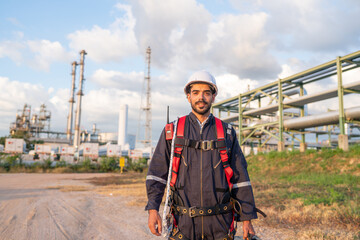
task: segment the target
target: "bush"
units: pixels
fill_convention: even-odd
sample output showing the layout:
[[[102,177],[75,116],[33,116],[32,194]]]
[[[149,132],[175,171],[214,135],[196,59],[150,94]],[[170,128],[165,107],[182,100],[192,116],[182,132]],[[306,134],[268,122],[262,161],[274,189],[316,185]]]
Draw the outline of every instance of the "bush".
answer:
[[[67,165],[66,161],[62,160],[57,162],[56,163],[55,167],[58,168],[60,167],[61,168],[68,166]]]
[[[52,161],[49,159],[44,159],[42,165],[43,170],[51,169],[52,168],[51,164],[52,166]]]
[[[118,169],[119,167],[119,163],[117,159],[118,158],[112,157],[103,157],[100,162],[100,170],[104,172],[110,171],[114,171]]]
[[[131,160],[133,159],[128,159],[128,169],[131,170],[135,171],[136,172],[143,172],[143,171],[147,166],[147,159],[143,158],[140,159],[136,161]]]
[[[7,171],[5,172],[9,172],[11,168],[15,167],[17,165],[17,161],[19,160],[20,155],[10,155],[6,156],[3,162],[0,166],[4,168]]]

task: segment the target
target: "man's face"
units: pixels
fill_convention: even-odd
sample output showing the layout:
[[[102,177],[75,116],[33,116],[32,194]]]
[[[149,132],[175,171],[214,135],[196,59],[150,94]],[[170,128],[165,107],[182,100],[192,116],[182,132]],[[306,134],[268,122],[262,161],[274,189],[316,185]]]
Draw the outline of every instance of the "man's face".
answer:
[[[211,87],[207,84],[200,83],[197,83],[193,84],[190,90],[190,93],[187,94],[187,98],[193,110],[194,111],[199,114],[203,115],[209,112],[211,106],[215,99],[215,94],[212,94]]]

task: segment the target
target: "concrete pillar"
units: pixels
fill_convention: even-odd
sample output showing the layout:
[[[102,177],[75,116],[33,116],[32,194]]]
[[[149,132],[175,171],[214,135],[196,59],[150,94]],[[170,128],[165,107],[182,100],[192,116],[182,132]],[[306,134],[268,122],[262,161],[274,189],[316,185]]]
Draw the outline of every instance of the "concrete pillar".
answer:
[[[307,148],[307,144],[305,143],[300,143],[300,152],[305,152]]]
[[[348,139],[348,135],[340,134],[338,136],[338,147],[343,150],[346,151],[350,150],[349,149]]]
[[[278,144],[278,151],[281,152],[285,150],[285,143],[281,141],[279,141]]]

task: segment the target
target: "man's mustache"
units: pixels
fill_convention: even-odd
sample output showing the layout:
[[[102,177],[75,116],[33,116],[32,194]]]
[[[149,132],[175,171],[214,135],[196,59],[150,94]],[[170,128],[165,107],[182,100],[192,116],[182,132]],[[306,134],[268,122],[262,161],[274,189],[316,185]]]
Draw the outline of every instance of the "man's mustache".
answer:
[[[205,104],[209,104],[205,101],[201,100],[194,103],[196,104],[201,103]]]

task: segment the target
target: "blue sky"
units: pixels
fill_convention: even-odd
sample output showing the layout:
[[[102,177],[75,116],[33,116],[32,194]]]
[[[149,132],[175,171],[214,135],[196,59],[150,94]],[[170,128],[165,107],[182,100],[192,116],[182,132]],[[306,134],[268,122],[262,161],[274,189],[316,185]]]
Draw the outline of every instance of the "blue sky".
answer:
[[[44,102],[52,113],[51,129],[65,132],[71,81],[71,63],[79,60],[79,52],[84,48],[88,54],[85,59],[85,78],[82,122],[81,129],[91,129],[94,122],[102,132],[117,132],[117,127],[119,104],[129,104],[129,133],[137,133],[141,91],[145,67],[145,51],[149,45],[152,49],[151,77],[152,81],[153,129],[152,135],[155,143],[165,122],[166,105],[170,105],[172,119],[191,111],[181,88],[193,71],[206,69],[214,74],[218,82],[220,92],[217,99],[221,100],[247,90],[290,75],[360,49],[360,22],[356,20],[360,14],[360,2],[356,0],[319,0],[315,1],[305,0],[286,1],[282,0],[226,0],[202,1],[188,0],[179,1],[141,0],[118,1],[114,0],[34,1],[15,0],[0,2],[0,136],[8,135],[10,123],[14,121],[16,112],[27,102],[35,112]],[[326,83],[315,85],[310,91],[319,91],[335,83],[333,79]],[[358,71],[345,76],[345,82],[360,80]],[[327,109],[322,105],[310,107],[309,111],[322,111]],[[326,105],[336,109],[337,103],[333,101]],[[356,96],[350,96],[349,105],[353,103]]]

